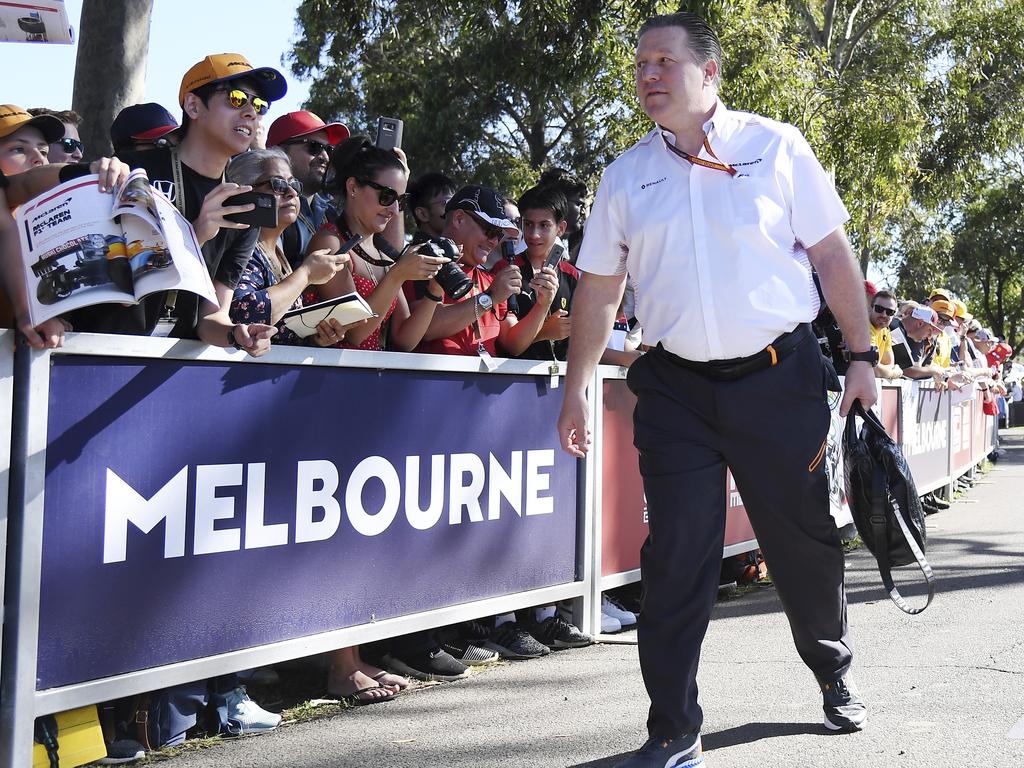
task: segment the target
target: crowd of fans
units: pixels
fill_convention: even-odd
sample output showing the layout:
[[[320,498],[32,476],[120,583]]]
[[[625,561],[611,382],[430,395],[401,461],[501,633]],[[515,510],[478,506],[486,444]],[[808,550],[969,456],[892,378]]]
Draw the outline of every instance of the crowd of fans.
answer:
[[[547,170],[516,199],[481,184],[460,184],[437,169],[411,169],[409,157],[302,110],[268,121],[268,108],[286,93],[285,77],[270,67],[253,67],[239,53],[209,56],[186,71],[179,91],[180,124],[164,106],[150,103],[125,107],[109,127],[116,160],[102,159],[86,165],[75,112],[0,106],[0,237],[8,302],[2,320],[16,324],[35,348],[58,347],[66,330],[130,334],[169,334],[261,355],[278,344],[479,356],[489,368],[494,357],[565,361],[572,332],[571,306],[579,275],[573,264],[582,239],[587,186],[562,169]],[[100,173],[107,189],[130,168],[141,168],[192,224],[216,290],[217,303],[158,292],[131,306],[106,304],[87,307],[33,328],[28,319],[11,209],[45,189],[79,175]],[[555,604],[393,639],[373,649],[345,648],[331,654],[326,687],[331,694],[360,705],[391,699],[409,685],[409,679],[450,681],[466,677],[469,666],[504,658],[529,659],[591,642]],[[970,316],[966,306],[944,290],[917,303],[867,285],[867,300],[881,379],[931,379],[939,388],[979,387],[987,402],[1000,403],[1021,387],[1002,374],[1012,350]],[[220,712],[217,731],[255,733],[274,728],[281,719],[249,699],[242,681],[273,680],[273,670],[251,670],[165,691],[114,706],[109,762],[134,759],[142,748],[180,741],[202,712]],[[282,326],[286,311],[353,292],[363,297],[377,316],[350,327],[326,320],[305,340]],[[641,332],[632,316],[632,292],[627,289],[603,362],[628,366],[643,351]],[[277,227],[254,228],[231,221],[227,216],[253,208],[226,203],[232,195],[251,190],[273,194],[278,210]],[[842,339],[826,308],[817,325],[823,348],[841,374],[844,367]],[[602,632],[612,632],[636,623],[636,615],[606,595],[602,608]],[[149,726],[134,730],[142,706]],[[405,215],[415,229],[407,238]]]

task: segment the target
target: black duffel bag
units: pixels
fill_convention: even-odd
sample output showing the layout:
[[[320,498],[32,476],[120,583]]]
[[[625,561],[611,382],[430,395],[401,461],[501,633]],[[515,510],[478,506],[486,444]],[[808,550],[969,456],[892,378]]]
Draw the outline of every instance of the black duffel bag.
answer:
[[[919,614],[927,608],[934,596],[934,576],[924,554],[926,543],[925,516],[909,467],[900,448],[888,434],[876,415],[862,407],[859,401],[855,401],[847,417],[844,438],[844,461],[847,498],[854,522],[863,542],[876,558],[883,583],[893,602],[907,614]],[[925,578],[928,589],[927,603],[919,608],[911,608],[899,593],[892,579],[891,568],[917,563]],[[863,426],[858,434],[855,417],[863,419]]]

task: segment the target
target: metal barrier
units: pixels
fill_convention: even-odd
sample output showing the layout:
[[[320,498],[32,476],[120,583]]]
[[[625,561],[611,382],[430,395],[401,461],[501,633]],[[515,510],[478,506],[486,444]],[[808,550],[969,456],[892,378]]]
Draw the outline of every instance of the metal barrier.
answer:
[[[34,718],[47,713],[496,613],[573,599],[583,620],[590,607],[590,516],[581,513],[577,462],[560,451],[553,426],[562,400],[545,364],[504,360],[493,374],[482,373],[479,359],[281,347],[258,361],[201,344],[167,339],[75,335],[57,352],[19,351],[13,464],[25,467],[12,486],[9,586],[0,765],[30,764]]]
[[[30,765],[34,717],[159,688],[520,608],[572,600],[576,622],[588,633],[600,630],[601,591],[639,579],[639,546],[647,532],[643,496],[631,434],[632,399],[620,368],[600,367],[591,386],[592,458],[578,463],[560,451],[554,428],[562,396],[546,362],[502,361],[492,374],[475,358],[280,347],[258,360],[191,341],[71,334],[63,349],[37,353],[21,346],[11,362],[9,334],[2,334],[9,354],[0,354],[0,386],[13,402],[10,458],[9,531],[0,714],[0,765]],[[904,445],[914,473],[943,470],[918,486],[924,492],[953,482],[948,469],[967,455],[976,463],[991,443],[992,431],[977,402],[964,404],[957,453],[952,448],[949,395],[909,384],[882,390],[882,419]],[[741,501],[728,482],[726,556],[757,547]]]
[[[0,408],[0,670],[2,670],[3,654],[4,609],[2,603],[5,585],[5,568],[8,536],[8,493],[10,473],[11,429],[12,408]],[[0,329],[0,403],[6,402],[12,404],[14,395],[14,332],[10,330]]]

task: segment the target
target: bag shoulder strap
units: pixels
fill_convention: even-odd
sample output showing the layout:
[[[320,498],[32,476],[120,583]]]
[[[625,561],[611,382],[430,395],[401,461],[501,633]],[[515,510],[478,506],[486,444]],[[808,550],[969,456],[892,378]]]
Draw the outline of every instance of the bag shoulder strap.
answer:
[[[872,495],[873,503],[870,523],[878,551],[875,556],[883,584],[890,598],[901,610],[910,615],[920,614],[929,606],[934,597],[935,588],[933,571],[925,556],[910,531],[902,513],[887,514],[883,500],[888,498],[888,488],[883,468],[875,464],[872,480],[873,486]],[[913,609],[900,593],[893,580],[888,550],[889,532],[893,517],[916,560],[917,565],[924,577],[928,592],[925,605]],[[865,409],[856,400],[847,418],[852,421],[855,415],[860,416],[870,428],[888,436],[874,412]]]

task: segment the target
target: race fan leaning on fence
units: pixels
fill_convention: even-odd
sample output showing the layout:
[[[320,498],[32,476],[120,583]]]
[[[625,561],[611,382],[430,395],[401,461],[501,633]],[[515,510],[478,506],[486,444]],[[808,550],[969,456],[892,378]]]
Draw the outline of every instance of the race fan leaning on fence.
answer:
[[[211,345],[241,349],[256,357],[268,351],[274,327],[263,324],[233,324],[228,317],[233,291],[253,251],[260,230],[225,219],[226,215],[252,210],[255,205],[225,205],[227,198],[251,188],[224,181],[225,170],[232,157],[247,150],[255,133],[259,116],[266,112],[271,102],[282,97],[288,88],[282,75],[271,67],[254,69],[240,53],[210,54],[185,73],[178,93],[183,112],[179,146],[125,154],[120,158],[133,168],[144,168],[154,186],[164,192],[193,225],[216,290],[218,304],[200,303],[194,295],[178,291],[173,312],[177,319],[172,335],[183,338],[198,338]],[[166,291],[149,295],[140,304],[128,307],[107,304],[84,308],[68,316],[76,330],[141,335],[153,333],[168,303]]]
[[[560,441],[570,454],[582,458],[589,449],[586,388],[605,346],[628,272],[637,285],[637,316],[653,349],[632,364],[626,381],[636,395],[635,436],[648,506],[650,533],[641,553],[644,608],[639,621],[639,657],[650,700],[649,740],[622,768],[702,766],[696,675],[700,650],[717,590],[724,533],[725,469],[732,471],[789,620],[799,654],[818,680],[828,729],[850,731],[862,729],[867,711],[849,677],[852,655],[847,624],[843,551],[830,512],[823,455],[831,418],[825,396],[830,377],[809,326],[819,307],[810,268],[815,267],[853,355],[840,408],[845,416],[856,399],[869,408],[877,398],[862,278],[841,226],[849,217],[829,178],[798,129],[752,114],[732,112],[717,98],[722,54],[717,35],[698,15],[682,12],[649,19],[641,28],[636,54],[636,87],[642,108],[658,126],[606,169],[587,226],[577,266],[583,274],[575,295],[567,384],[558,425]]]

